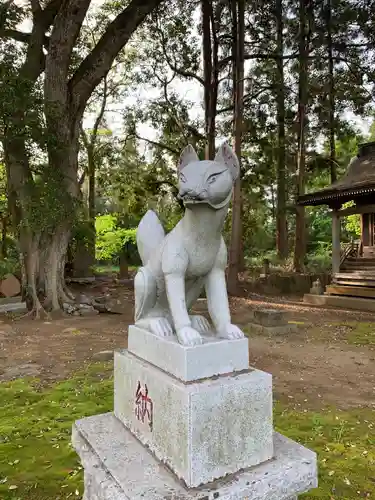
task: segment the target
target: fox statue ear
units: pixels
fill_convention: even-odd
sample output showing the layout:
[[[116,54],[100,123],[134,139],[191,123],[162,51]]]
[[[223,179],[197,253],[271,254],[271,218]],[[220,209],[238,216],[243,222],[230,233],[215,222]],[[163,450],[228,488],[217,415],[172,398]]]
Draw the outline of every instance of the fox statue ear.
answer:
[[[229,170],[234,182],[239,175],[240,169],[238,158],[226,141],[220,147],[215,157],[214,161],[226,165]]]
[[[178,171],[180,171],[184,168],[189,164],[193,162],[199,161],[199,158],[197,154],[192,145],[188,144],[190,145],[186,146],[182,152],[179,160],[177,166]]]

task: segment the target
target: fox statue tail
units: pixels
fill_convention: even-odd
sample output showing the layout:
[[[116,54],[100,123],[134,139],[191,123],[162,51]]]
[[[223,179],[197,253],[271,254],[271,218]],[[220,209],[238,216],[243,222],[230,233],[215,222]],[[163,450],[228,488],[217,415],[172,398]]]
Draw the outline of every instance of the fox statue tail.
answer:
[[[156,250],[163,240],[165,236],[165,231],[158,217],[154,211],[148,210],[139,223],[137,230],[136,238],[138,251],[142,261],[143,265],[146,265],[154,251]]]

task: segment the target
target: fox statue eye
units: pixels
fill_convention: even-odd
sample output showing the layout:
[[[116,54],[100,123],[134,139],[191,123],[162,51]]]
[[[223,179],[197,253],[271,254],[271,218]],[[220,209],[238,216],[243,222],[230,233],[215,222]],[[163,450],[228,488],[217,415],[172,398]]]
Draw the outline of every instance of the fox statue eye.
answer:
[[[186,182],[186,178],[183,173],[180,173],[179,178],[180,182],[184,183]]]
[[[213,174],[208,177],[207,182],[209,184],[213,184],[217,179],[223,172],[217,172]]]

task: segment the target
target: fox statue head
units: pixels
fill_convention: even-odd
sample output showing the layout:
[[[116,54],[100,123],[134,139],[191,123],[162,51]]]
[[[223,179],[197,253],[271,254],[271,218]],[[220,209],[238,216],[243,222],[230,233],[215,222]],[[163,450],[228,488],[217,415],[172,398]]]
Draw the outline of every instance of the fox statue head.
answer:
[[[239,162],[237,157],[228,144],[224,142],[219,149],[213,161],[209,160],[200,161],[197,154],[192,146],[188,145],[182,152],[178,165],[179,187],[179,196],[183,201],[185,206],[192,209],[195,204],[205,204],[216,210],[220,209],[229,203],[231,198],[233,185],[239,174]]]

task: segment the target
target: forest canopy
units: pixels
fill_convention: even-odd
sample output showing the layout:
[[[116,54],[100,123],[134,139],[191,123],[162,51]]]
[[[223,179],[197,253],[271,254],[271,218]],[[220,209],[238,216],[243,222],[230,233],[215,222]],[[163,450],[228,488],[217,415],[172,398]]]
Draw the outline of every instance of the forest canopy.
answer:
[[[97,260],[117,260],[128,244],[134,245],[135,228],[146,210],[155,208],[168,231],[181,216],[183,209],[177,197],[175,164],[182,149],[190,142],[203,158],[213,159],[216,147],[225,139],[231,142],[241,161],[241,179],[236,183],[232,207],[224,232],[229,246],[229,289],[235,289],[238,272],[266,257],[298,271],[328,267],[331,248],[329,207],[306,208],[296,205],[297,196],[326,186],[343,174],[359,143],[374,140],[374,68],[375,2],[332,0],[267,1],[223,0],[133,0],[126,2],[57,0],[20,2],[9,0],[0,4],[0,142],[1,146],[0,195],[3,267],[7,269],[19,258],[24,288],[31,309],[57,309],[74,298],[65,285],[65,266],[80,246],[85,248],[90,266]],[[343,242],[359,236],[359,217],[350,215],[343,223]]]

